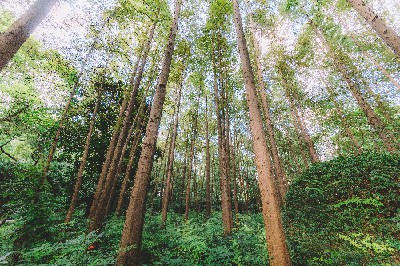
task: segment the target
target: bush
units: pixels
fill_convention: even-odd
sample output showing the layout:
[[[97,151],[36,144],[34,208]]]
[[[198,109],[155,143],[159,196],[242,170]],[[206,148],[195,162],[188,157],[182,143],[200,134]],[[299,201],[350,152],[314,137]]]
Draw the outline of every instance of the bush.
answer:
[[[368,153],[353,157],[340,157],[331,161],[315,164],[295,179],[287,195],[284,216],[288,239],[294,265],[391,265],[395,262],[400,263],[399,253],[400,249],[399,233],[400,217],[399,209],[400,201],[400,156],[392,154],[372,154]]]

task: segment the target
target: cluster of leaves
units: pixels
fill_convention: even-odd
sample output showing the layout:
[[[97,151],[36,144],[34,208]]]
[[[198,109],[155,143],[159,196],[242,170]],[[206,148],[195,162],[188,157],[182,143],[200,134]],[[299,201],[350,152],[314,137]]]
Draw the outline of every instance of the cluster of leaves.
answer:
[[[383,154],[365,153],[358,156],[350,157],[340,157],[328,162],[315,164],[296,179],[288,192],[287,196],[284,216],[290,248],[294,264],[301,265],[387,265],[399,260],[400,245],[399,238],[399,223],[400,215],[399,211],[400,193],[399,177],[400,171],[400,157],[395,154]]]

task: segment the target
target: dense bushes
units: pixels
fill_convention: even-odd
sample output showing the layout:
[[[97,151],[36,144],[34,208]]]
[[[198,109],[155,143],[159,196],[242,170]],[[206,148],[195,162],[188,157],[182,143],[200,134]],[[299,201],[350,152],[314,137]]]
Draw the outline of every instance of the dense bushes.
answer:
[[[296,178],[287,195],[284,220],[285,218],[288,240],[293,259],[294,265],[392,265],[400,263],[400,227],[400,215],[399,211],[400,201],[400,156],[391,154],[363,154],[358,156],[346,158],[340,157],[331,161],[316,164]]]

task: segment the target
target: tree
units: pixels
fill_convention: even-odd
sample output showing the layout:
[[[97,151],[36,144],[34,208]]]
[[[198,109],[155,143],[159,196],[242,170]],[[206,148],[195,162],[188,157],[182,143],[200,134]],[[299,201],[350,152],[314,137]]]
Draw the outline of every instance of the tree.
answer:
[[[391,133],[387,129],[385,125],[361,93],[359,81],[358,82],[354,81],[354,77],[357,77],[354,73],[354,67],[350,65],[350,67],[346,67],[344,62],[347,62],[348,65],[350,61],[347,57],[347,61],[345,54],[340,50],[333,53],[331,45],[327,40],[323,32],[319,30],[317,26],[311,21],[311,26],[312,26],[323,43],[327,52],[332,59],[335,66],[337,70],[342,76],[348,85],[349,89],[356,101],[359,106],[364,113],[368,120],[368,122],[376,131],[382,140],[385,146],[388,151],[396,151],[396,141]]]
[[[170,197],[172,182],[173,167],[174,161],[175,145],[178,128],[179,119],[179,115],[181,100],[183,77],[185,72],[185,68],[184,66],[185,62],[182,62],[182,76],[180,81],[176,103],[175,122],[174,120],[173,130],[171,138],[167,166],[167,177],[165,182],[165,186],[162,205],[162,228],[165,228],[167,217],[168,206]]]
[[[144,219],[146,196],[149,185],[151,171],[157,138],[158,130],[165,98],[166,90],[174,47],[176,34],[178,29],[178,23],[182,2],[181,0],[175,1],[175,9],[174,18],[171,27],[167,47],[165,51],[162,67],[154,98],[154,102],[151,109],[149,121],[146,128],[146,134],[143,143],[142,153],[139,160],[138,167],[135,177],[134,186],[132,191],[128,208],[120,245],[120,250],[116,264],[119,265],[138,265]]]
[[[4,68],[19,49],[25,42],[39,24],[45,18],[57,1],[58,0],[36,0],[23,15],[12,24],[5,32],[0,34],[0,71]]]
[[[263,130],[261,114],[258,108],[258,103],[254,78],[254,75],[251,68],[249,53],[246,44],[239,7],[237,0],[233,0],[234,12],[234,19],[238,42],[238,46],[243,74],[246,90],[246,96],[250,114],[250,125],[253,138],[253,145],[255,157],[255,163],[257,168],[259,185],[261,196],[264,222],[266,231],[267,243],[270,260],[270,265],[291,265],[290,257],[286,242],[286,238],[283,228],[277,192],[274,182],[271,175],[271,163],[266,142],[266,137]]]
[[[374,11],[365,4],[364,0],[347,0],[357,12],[360,16],[364,18],[367,23],[373,28],[381,39],[390,47],[397,57],[400,57],[400,36],[391,28],[385,23],[383,19],[379,17]]]
[[[205,168],[206,176],[206,202],[205,215],[206,219],[209,219],[211,212],[211,196],[210,175],[210,138],[209,134],[208,107],[208,100],[207,95],[206,93],[205,102],[205,107],[206,105],[205,114],[206,135],[206,164]]]
[[[251,38],[253,42],[254,50],[257,72],[257,77],[259,88],[259,92],[263,109],[263,113],[265,118],[265,123],[267,132],[269,137],[269,141],[273,160],[273,164],[277,177],[277,181],[279,185],[279,190],[280,196],[282,201],[284,201],[284,197],[286,193],[287,187],[287,180],[278,151],[278,148],[275,140],[274,127],[271,119],[271,115],[268,102],[264,80],[262,78],[262,70],[260,58],[260,50],[258,42],[255,35],[255,29],[253,20],[253,16],[251,14],[250,18]]]
[[[86,161],[89,153],[90,143],[96,120],[96,118],[100,103],[102,94],[102,90],[100,88],[97,92],[96,102],[95,106],[90,123],[89,130],[87,135],[83,153],[81,160],[81,163],[78,172],[75,185],[74,187],[74,191],[72,196],[70,205],[65,221],[67,223],[71,221],[77,203],[79,190],[82,184],[83,178],[83,172],[85,168]]]

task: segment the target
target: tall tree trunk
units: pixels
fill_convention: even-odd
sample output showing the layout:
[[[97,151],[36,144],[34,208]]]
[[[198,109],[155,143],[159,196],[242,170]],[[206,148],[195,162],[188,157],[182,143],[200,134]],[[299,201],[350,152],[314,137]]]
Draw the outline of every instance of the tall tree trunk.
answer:
[[[173,169],[175,150],[175,145],[178,128],[181,97],[182,91],[184,71],[183,67],[182,71],[178,94],[176,104],[176,108],[174,125],[172,134],[171,139],[167,167],[167,176],[165,184],[165,188],[163,197],[162,208],[162,223],[160,227],[165,228],[166,224],[168,207],[170,196],[170,190],[172,177],[173,173]]]
[[[98,202],[105,184],[108,170],[114,153],[115,146],[116,146],[120,131],[122,122],[123,122],[124,113],[127,107],[129,98],[128,96],[129,90],[126,90],[124,96],[123,102],[122,102],[116,123],[113,130],[113,134],[110,140],[108,147],[105,161],[103,163],[101,172],[96,188],[92,204],[90,211],[89,219],[92,220],[97,210]],[[131,77],[130,83],[134,82],[134,76],[136,76],[142,56],[144,45],[140,45],[138,56],[132,72]],[[92,225],[94,228],[98,226],[92,223],[93,225],[89,224],[89,229]]]
[[[218,152],[219,160],[220,176],[221,198],[221,202],[222,218],[224,230],[224,235],[231,235],[232,231],[232,214],[230,194],[230,187],[228,174],[227,155],[228,157],[226,146],[224,121],[222,113],[222,109],[219,98],[216,69],[216,61],[213,56],[213,61],[214,83],[213,82],[214,90],[214,97],[217,119],[218,143]],[[220,50],[218,46],[218,51],[220,54]],[[220,79],[222,81],[220,73]],[[218,67],[221,68],[221,65]],[[222,85],[222,82],[219,83]]]
[[[135,266],[139,264],[139,257],[142,239],[142,233],[144,221],[146,197],[150,181],[150,177],[160,121],[162,113],[163,105],[165,100],[166,88],[169,76],[176,35],[178,28],[178,23],[182,1],[176,0],[174,18],[171,27],[167,46],[161,72],[157,86],[157,89],[154,98],[154,102],[151,109],[149,121],[146,130],[146,135],[143,142],[141,155],[139,159],[138,168],[135,177],[134,186],[132,191],[128,208],[120,245],[120,252],[117,258],[116,265],[130,265]]]
[[[95,210],[94,216],[92,216],[92,222],[90,225],[90,230],[95,230],[101,227],[105,217],[107,215],[106,210],[108,204],[107,204],[112,195],[111,191],[118,178],[116,175],[118,166],[120,159],[123,147],[127,137],[128,132],[132,122],[133,111],[136,106],[137,108],[137,97],[139,89],[145,66],[147,62],[147,58],[153,38],[154,33],[157,22],[157,18],[152,24],[144,51],[139,68],[138,67],[136,78],[134,79],[133,88],[130,96],[130,100],[128,106],[126,110],[122,128],[119,134],[118,141],[115,147],[109,167],[107,170],[106,181],[103,188],[98,201],[97,206]]]
[[[239,204],[238,200],[237,183],[237,175],[235,147],[234,146],[236,143],[238,141],[235,141],[235,143],[231,143],[231,152],[232,170],[232,174],[233,190],[233,194],[235,213],[235,221],[237,225],[239,221]]]
[[[196,113],[193,124],[192,129],[193,131],[191,141],[191,146],[189,160],[189,164],[187,176],[186,187],[185,208],[185,213],[184,217],[185,221],[187,221],[189,216],[190,206],[190,196],[191,186],[190,186],[192,174],[194,159],[195,161],[194,154],[195,148],[195,144],[197,137],[198,114],[198,111],[196,111]]]
[[[264,112],[266,129],[269,137],[269,141],[273,160],[273,164],[278,181],[278,186],[282,202],[283,202],[287,189],[286,179],[286,174],[283,168],[282,163],[278,151],[277,145],[275,140],[274,127],[272,121],[267,98],[266,89],[264,81],[262,77],[262,68],[260,58],[260,54],[261,56],[259,45],[255,35],[255,30],[253,20],[251,15],[250,20],[251,31],[254,49],[256,62],[257,72],[257,76],[259,87],[259,89],[262,101],[261,101]]]
[[[352,148],[355,152],[355,154],[359,154],[362,153],[362,148],[361,146],[356,139],[350,128],[347,120],[344,114],[343,114],[341,106],[339,106],[338,102],[336,99],[334,90],[329,85],[324,82],[325,85],[329,95],[329,97],[332,103],[334,103],[335,109],[340,119],[345,130],[346,135],[348,136],[351,141],[352,145]]]
[[[362,53],[367,56],[367,57],[380,72],[394,85],[398,93],[400,93],[400,83],[396,81],[386,69],[368,52],[366,51]],[[351,33],[350,37],[354,42],[360,51],[363,51],[362,45],[361,44],[357,38],[352,34]]]
[[[135,157],[136,152],[140,138],[142,130],[143,124],[144,119],[145,121],[146,114],[148,115],[149,108],[146,109],[146,99],[150,86],[150,81],[149,84],[146,88],[143,94],[141,102],[133,122],[128,133],[123,147],[121,153],[119,160],[116,174],[114,180],[113,184],[108,201],[105,213],[108,215],[110,211],[118,181],[118,177],[120,176],[123,166],[124,157],[127,150],[132,137],[133,132],[135,132],[133,139],[133,144],[131,147],[131,151],[129,155],[129,161],[126,170],[128,173],[128,175],[125,174],[123,181],[121,185],[122,199],[127,187],[127,184],[133,164]],[[118,205],[124,203],[120,201],[120,196],[117,202],[116,214],[119,215],[122,206],[123,205]],[[118,206],[120,207],[118,211]]]
[[[142,130],[143,124],[146,120],[147,115],[142,115],[139,119],[139,121],[134,137],[133,136],[134,143],[131,148],[130,154],[129,155],[129,159],[125,172],[123,181],[121,185],[121,188],[117,204],[116,213],[118,216],[121,214],[123,203],[124,205],[125,194],[128,188],[128,183],[131,172],[132,171],[134,162],[136,157],[135,157],[138,147],[138,145],[142,135]],[[145,113],[148,114],[148,112]]]
[[[286,237],[283,228],[282,220],[277,192],[271,173],[271,163],[267,146],[266,138],[262,124],[261,112],[258,108],[258,102],[254,77],[251,67],[249,53],[246,44],[239,7],[237,0],[233,0],[234,12],[234,19],[238,42],[238,46],[243,74],[246,91],[246,96],[250,114],[250,125],[253,138],[253,146],[255,157],[255,162],[258,174],[258,179],[261,196],[261,200],[263,213],[270,264],[273,266],[291,265],[290,257],[286,241]]]
[[[128,102],[128,98],[126,94],[121,105],[116,125],[114,128],[114,131],[109,143],[105,161],[103,162],[102,169],[96,188],[93,199],[92,205],[90,211],[89,219],[93,219],[98,202],[98,200],[100,196],[105,182],[106,176],[106,172],[110,163],[111,159],[116,143],[118,139],[121,121]]]
[[[23,15],[14,22],[4,33],[0,33],[0,71],[4,68],[37,27],[48,14],[57,1],[58,0],[36,0]]]
[[[39,181],[38,187],[37,187],[35,196],[34,201],[36,204],[39,200],[39,198],[41,190],[47,179],[48,172],[55,153],[58,142],[65,123],[70,106],[73,98],[75,94],[75,90],[77,89],[79,81],[79,78],[75,83],[73,88],[70,93],[69,97],[65,106],[59,122],[58,128],[51,147],[49,152],[48,157],[45,163],[42,175]]]
[[[171,147],[169,145],[168,152],[167,154],[167,147],[169,142],[170,144],[169,138],[171,137],[173,128],[173,122],[171,122],[167,135],[165,142],[164,151],[163,149],[162,156],[163,160],[165,156],[165,162],[163,165],[162,177],[161,181],[160,198],[160,209],[162,209],[163,195],[164,188],[165,178],[167,174],[168,162],[169,155],[170,153],[169,151]]]
[[[196,211],[197,206],[198,196],[198,179],[197,162],[198,161],[194,160],[194,164],[193,179],[192,177],[193,183],[193,194],[192,205]]]
[[[205,169],[206,179],[205,183],[206,187],[206,203],[205,216],[206,220],[208,220],[210,216],[211,212],[211,201],[210,180],[210,151],[209,136],[209,132],[208,111],[208,99],[206,94],[205,100],[205,104],[206,108],[205,113],[206,139],[206,164]]]
[[[77,176],[73,194],[71,200],[70,206],[68,212],[66,216],[65,223],[67,223],[71,220],[74,213],[78,198],[78,194],[81,186],[82,185],[83,173],[89,152],[91,137],[93,132],[97,114],[101,100],[102,92],[101,90],[96,93],[98,93],[96,102],[95,106],[90,123],[83,154],[81,160],[81,162],[79,170]]]
[[[180,202],[180,206],[179,211],[180,209],[180,213],[183,213],[183,204],[185,192],[185,183],[187,172],[187,167],[188,157],[191,155],[188,155],[189,151],[188,146],[189,141],[189,137],[188,135],[186,136],[185,147],[184,163],[183,167],[181,179],[181,191]]]
[[[314,143],[311,138],[306,128],[302,117],[300,117],[297,107],[295,106],[293,97],[291,96],[289,92],[287,92],[287,98],[289,102],[291,113],[293,117],[294,122],[299,130],[304,141],[305,142],[308,149],[311,160],[314,163],[319,161],[319,160],[318,156],[314,147]]]
[[[341,57],[343,56],[341,51],[333,52],[330,43],[326,39],[323,32],[313,23],[310,23],[320,39],[321,39],[338,72],[342,75],[343,79],[345,80],[351,93],[355,99],[357,103],[366,116],[369,124],[377,133],[382,140],[386,149],[390,152],[396,151],[397,142],[391,133],[386,129],[385,125],[366,100],[362,94],[360,89],[360,85],[353,80],[355,76],[352,70],[351,71],[352,66],[348,67],[345,66]]]
[[[400,57],[400,36],[391,28],[385,23],[383,19],[379,18],[377,14],[370,8],[365,4],[363,0],[347,0],[357,12],[360,16],[364,18],[369,25],[373,28],[380,38],[385,42],[388,47],[390,47],[397,57]]]
[[[250,163],[246,162],[246,165],[245,170],[246,168],[245,181],[244,191],[245,197],[245,211],[247,215],[249,212],[249,197],[250,193],[249,178],[249,164]],[[264,218],[264,215],[263,216]]]
[[[375,66],[395,87],[397,91],[397,93],[400,93],[400,86],[399,82],[397,82],[385,68],[379,63],[367,52],[365,54]]]

